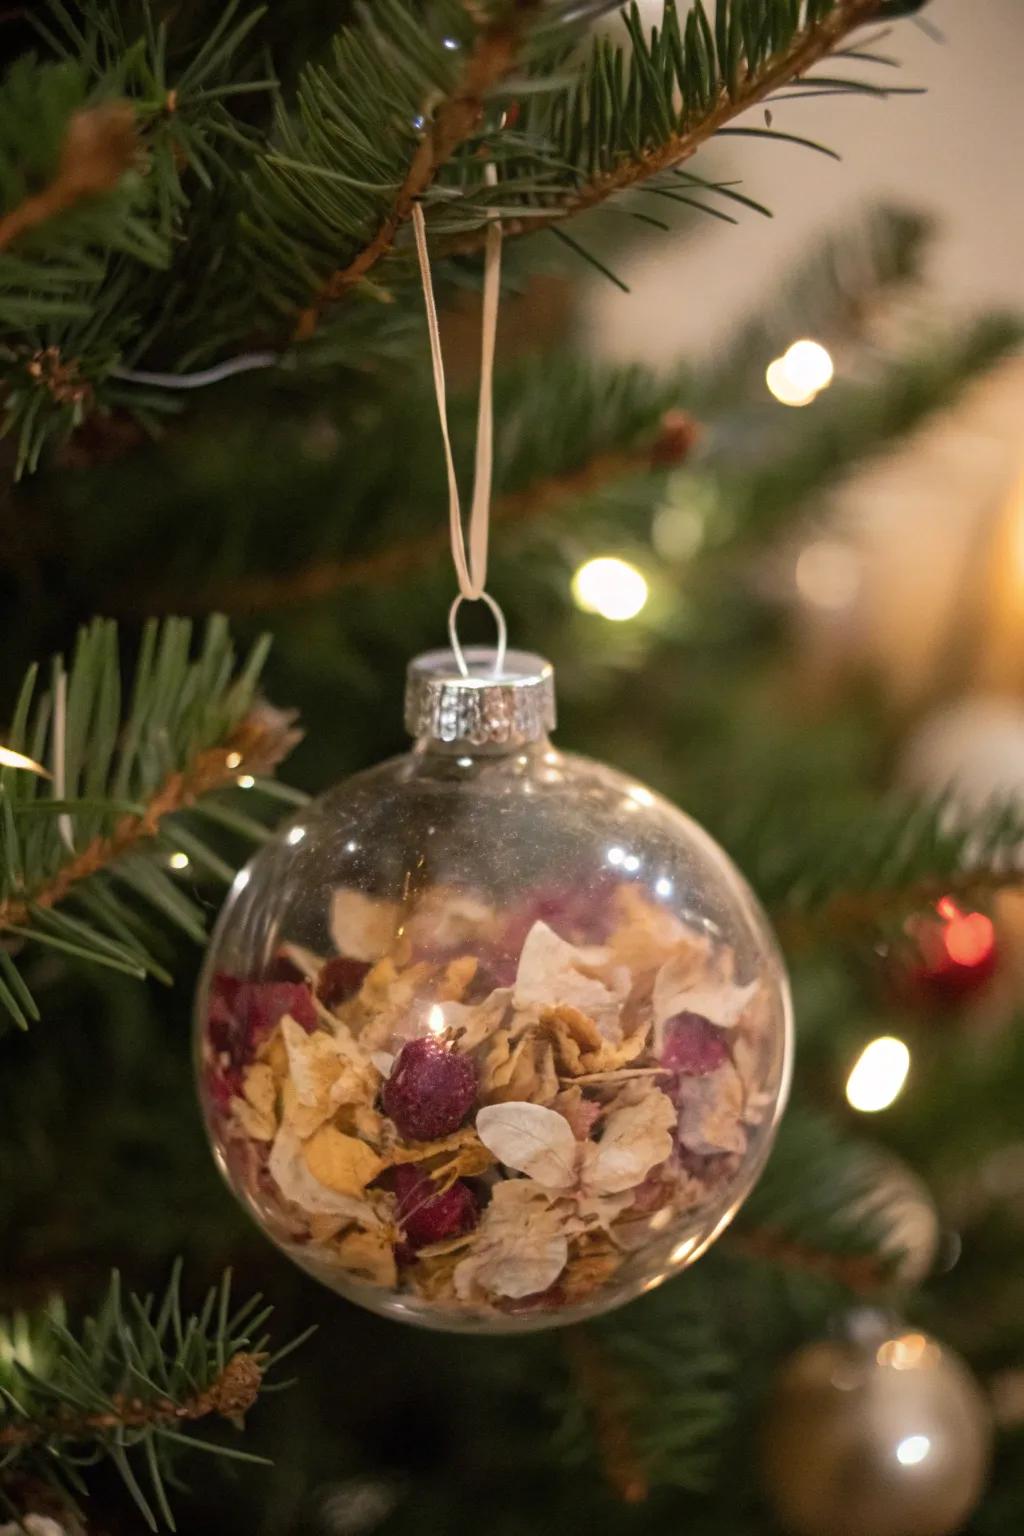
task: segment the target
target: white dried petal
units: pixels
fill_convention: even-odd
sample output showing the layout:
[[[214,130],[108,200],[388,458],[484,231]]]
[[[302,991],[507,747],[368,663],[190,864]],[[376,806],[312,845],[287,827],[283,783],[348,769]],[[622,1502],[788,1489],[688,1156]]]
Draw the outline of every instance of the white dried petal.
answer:
[[[562,939],[545,922],[537,921],[530,929],[521,951],[513,995],[514,1007],[518,1010],[569,1005],[592,1018],[607,1038],[622,1038],[618,1019],[621,1003],[630,985],[629,973],[620,967],[613,968],[610,985],[593,973],[609,968],[612,956],[607,948],[573,946]]]
[[[719,1027],[731,1028],[736,1025],[758,990],[760,983],[756,980],[745,986],[737,986],[731,980],[720,979],[709,973],[703,958],[690,947],[682,949],[662,966],[655,979],[652,1002],[655,1024],[659,1031],[666,1021],[679,1013],[688,1012],[700,1015]]]
[[[399,921],[399,904],[370,897],[355,889],[340,887],[334,890],[331,900],[330,929],[335,948],[341,956],[363,962],[374,962],[386,953],[394,941]]]
[[[530,1180],[508,1180],[497,1185],[476,1231],[471,1253],[456,1266],[453,1279],[458,1297],[469,1300],[478,1288],[494,1295],[517,1299],[543,1292],[555,1282],[568,1261],[568,1217]]]
[[[486,937],[493,931],[497,919],[494,907],[481,897],[470,892],[446,886],[435,886],[424,893],[406,922],[404,932],[414,946],[433,952],[455,949]]]
[[[473,1051],[490,1038],[503,1023],[508,1012],[512,997],[512,988],[496,988],[480,1003],[468,1004],[457,1001],[448,1001],[436,1005],[440,1012],[444,1033],[453,1037],[456,1048],[465,1053]]]
[[[682,1145],[698,1154],[742,1153],[746,1147],[746,1135],[743,1127],[744,1099],[742,1080],[731,1062],[725,1062],[715,1070],[702,1076],[680,1076],[677,1096],[679,1107],[679,1138]]]
[[[368,1229],[377,1229],[381,1223],[369,1201],[331,1191],[314,1178],[307,1167],[303,1154],[303,1144],[287,1124],[281,1124],[268,1160],[268,1170],[284,1198],[310,1215],[341,1215]]]
[[[504,1166],[525,1174],[545,1188],[561,1190],[570,1188],[575,1181],[578,1144],[566,1119],[558,1113],[541,1105],[523,1101],[512,1101],[483,1107],[476,1116],[476,1129],[482,1143]]]
[[[600,1142],[585,1144],[582,1169],[582,1185],[587,1192],[600,1195],[612,1195],[632,1189],[642,1183],[651,1169],[668,1159],[673,1147],[673,1132],[677,1117],[675,1106],[665,1093],[655,1088],[638,1103],[613,1110],[606,1119]]]

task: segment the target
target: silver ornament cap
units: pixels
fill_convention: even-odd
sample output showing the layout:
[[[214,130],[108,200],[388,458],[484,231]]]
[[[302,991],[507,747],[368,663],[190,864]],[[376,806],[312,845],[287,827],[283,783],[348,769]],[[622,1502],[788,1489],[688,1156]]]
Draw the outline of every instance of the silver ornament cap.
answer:
[[[464,675],[452,649],[435,650],[416,657],[408,667],[405,700],[405,724],[411,736],[439,747],[469,746],[486,749],[513,749],[544,739],[556,724],[556,715],[553,667],[543,658],[530,652],[507,650],[501,660],[500,670],[495,670],[499,652],[493,647],[469,646],[462,649],[468,675]]]

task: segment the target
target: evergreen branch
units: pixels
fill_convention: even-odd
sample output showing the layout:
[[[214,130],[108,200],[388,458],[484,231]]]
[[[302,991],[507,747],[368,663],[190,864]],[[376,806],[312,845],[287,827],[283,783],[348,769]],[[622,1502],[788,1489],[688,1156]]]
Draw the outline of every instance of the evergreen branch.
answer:
[[[240,775],[268,773],[280,762],[295,738],[285,722],[268,711],[257,711],[242,721],[223,744],[200,753],[186,770],[175,772],[164,780],[140,812],[120,817],[111,834],[98,836],[56,872],[51,880],[34,889],[30,898],[0,900],[0,931],[19,928],[30,923],[39,912],[60,904],[79,883],[104,870],[133,851],[139,843],[159,838],[166,819],[195,805],[200,798],[237,784]],[[76,804],[66,801],[69,814]]]
[[[429,131],[424,131],[395,197],[369,240],[326,279],[310,305],[299,314],[295,339],[307,339],[315,327],[319,313],[327,305],[338,300],[365,277],[391,249],[398,230],[411,217],[413,205],[428,190],[440,170],[478,128],[487,95],[508,74],[516,61],[518,44],[531,13],[539,8],[539,0],[518,0],[515,7],[483,27],[475,36],[467,60],[446,95],[432,107]]]
[[[258,1356],[241,1349],[229,1358],[223,1368],[206,1388],[177,1402],[163,1395],[147,1399],[136,1394],[114,1393],[109,1408],[87,1413],[70,1409],[41,1415],[37,1418],[0,1426],[0,1450],[12,1448],[22,1449],[45,1442],[52,1447],[57,1444],[90,1440],[118,1430],[143,1430],[183,1424],[214,1416],[231,1419],[243,1416],[256,1403],[262,1383],[263,1360]]]
[[[642,1502],[649,1493],[649,1478],[646,1466],[638,1455],[627,1414],[623,1410],[621,1377],[612,1366],[593,1332],[579,1326],[566,1330],[562,1341],[576,1387],[593,1421],[595,1439],[605,1479],[616,1497],[628,1504]]]
[[[804,806],[798,825],[785,815],[766,813],[757,842],[752,838],[748,849],[756,864],[755,881],[775,911],[779,931],[789,944],[799,945],[825,933],[832,939],[849,939],[899,924],[909,915],[929,909],[944,895],[965,902],[983,902],[999,890],[1019,887],[1024,880],[1018,853],[1024,840],[1024,812],[1019,802],[997,802],[969,817],[944,798],[917,801],[895,798],[852,812],[848,807]]]
[[[695,1276],[686,1289],[671,1286],[642,1299],[613,1321],[572,1328],[564,1337],[569,1376],[567,1386],[556,1405],[560,1416],[554,1444],[563,1460],[576,1465],[595,1462],[616,1496],[628,1505],[642,1501],[656,1485],[697,1492],[707,1489],[715,1473],[718,1446],[733,1407],[735,1363],[724,1347],[712,1298]]]
[[[751,1193],[726,1241],[731,1250],[858,1291],[875,1289],[892,1278],[896,1253],[888,1234],[894,1219],[884,1187],[880,1193],[877,1162],[859,1142],[850,1142],[825,1118],[794,1106],[784,1120],[764,1175]],[[807,1168],[815,1169],[814,1180],[807,1180]]]
[[[662,29],[645,40],[635,0],[628,18],[631,48],[628,58],[604,38],[595,43],[587,69],[561,100],[545,108],[560,155],[570,166],[585,161],[591,170],[546,212],[531,210],[529,218],[505,217],[502,228],[507,237],[535,233],[599,206],[611,198],[678,167],[741,114],[762,103],[787,84],[802,77],[880,10],[880,0],[808,0],[801,22],[798,8],[763,0],[719,0],[713,36],[700,0],[681,22],[673,0],[666,4]],[[446,253],[463,254],[481,248],[486,231],[479,227],[443,241]]]
[[[127,102],[110,102],[76,112],[69,120],[54,177],[48,185],[0,215],[0,252],[21,237],[82,201],[100,196],[114,189],[125,171],[131,166],[137,147],[134,111]]]
[[[174,1528],[164,1483],[185,1446],[253,1462],[259,1460],[228,1445],[190,1439],[181,1428],[219,1417],[238,1425],[262,1393],[267,1373],[275,1363],[263,1330],[270,1313],[258,1295],[233,1310],[230,1271],[207,1295],[199,1311],[187,1315],[180,1300],[180,1265],[176,1265],[163,1297],[124,1295],[116,1272],[99,1311],[75,1329],[69,1328],[61,1302],[52,1303],[34,1320],[19,1314],[0,1326],[0,1483],[14,1488],[27,1481],[43,1485],[77,1512],[77,1494],[85,1490],[77,1468],[107,1459],[117,1470],[151,1530],[160,1522]]]
[[[212,608],[233,614],[252,614],[299,604],[319,601],[343,589],[387,586],[437,560],[448,547],[448,532],[439,526],[435,531],[393,544],[365,557],[354,559],[320,559],[296,571],[243,577],[196,598],[196,612],[207,612]],[[654,442],[638,447],[598,451],[577,468],[542,476],[534,483],[497,499],[492,510],[492,523],[520,528],[556,514],[628,476],[664,469],[684,462],[698,439],[701,430],[684,412],[666,412]],[[162,605],[159,595],[147,597],[147,607],[159,611]],[[181,593],[174,593],[174,605],[181,608]]]
[[[81,632],[69,674],[58,656],[52,666],[53,688],[33,706],[36,668],[26,676],[8,738],[12,749],[53,765],[51,784],[12,768],[0,768],[0,942],[0,1003],[22,1028],[39,1012],[8,951],[33,943],[135,975],[163,974],[153,956],[144,910],[154,909],[191,937],[203,937],[202,913],[168,877],[167,860],[178,823],[198,865],[211,871],[225,866],[190,823],[189,813],[246,774],[264,774],[276,765],[298,737],[289,718],[255,704],[255,687],[267,646],[261,641],[239,671],[224,620],[210,620],[199,656],[190,660],[191,624],[175,619],[147,625],[137,663],[128,715],[121,718],[122,681],[113,623],[98,620]]]

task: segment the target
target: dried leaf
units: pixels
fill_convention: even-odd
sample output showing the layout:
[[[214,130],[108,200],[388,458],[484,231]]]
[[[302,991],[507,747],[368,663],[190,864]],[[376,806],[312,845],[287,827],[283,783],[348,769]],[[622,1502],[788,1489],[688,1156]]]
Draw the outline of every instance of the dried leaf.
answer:
[[[404,932],[418,951],[436,954],[488,940],[495,932],[498,920],[494,907],[479,895],[453,887],[437,885],[424,892],[405,924]]]
[[[566,1215],[551,1203],[545,1192],[530,1180],[508,1180],[496,1185],[476,1232],[471,1251],[454,1269],[455,1290],[460,1298],[470,1300],[478,1289],[493,1295],[517,1299],[543,1292],[552,1285],[564,1268],[569,1255]]]
[[[584,1300],[603,1285],[622,1263],[622,1255],[606,1237],[585,1235],[573,1243],[571,1256],[560,1282],[560,1289],[564,1305],[572,1305]]]
[[[457,1001],[446,1001],[439,1003],[445,1034],[451,1036],[457,1049],[464,1053],[472,1052],[486,1042],[504,1022],[509,1009],[512,993],[512,988],[499,988],[491,992],[487,998],[477,1004],[467,1004]]]
[[[743,1126],[744,1097],[742,1081],[732,1062],[727,1062],[712,1072],[699,1077],[689,1076],[680,1077],[677,1094],[679,1109],[679,1137],[682,1145],[694,1152],[702,1154],[742,1153],[746,1146],[746,1135]]]
[[[378,1285],[394,1289],[397,1284],[397,1270],[393,1246],[387,1234],[382,1229],[372,1230],[356,1230],[349,1233],[338,1242],[333,1244],[330,1251],[342,1267]]]
[[[230,1109],[235,1122],[244,1135],[256,1141],[272,1141],[275,1137],[277,1122],[273,1113],[268,1114],[255,1108],[243,1098],[234,1095],[230,1101]]]
[[[316,1181],[330,1190],[341,1195],[358,1196],[386,1165],[375,1152],[358,1138],[345,1135],[328,1124],[320,1128],[305,1145],[304,1154],[307,1169]]]
[[[608,947],[616,963],[625,966],[637,977],[659,968],[682,946],[689,944],[700,950],[706,958],[709,948],[707,937],[689,928],[667,908],[651,901],[639,886],[631,882],[618,885],[612,899],[612,910],[616,923],[608,939]]]
[[[575,1181],[577,1144],[567,1120],[555,1111],[536,1104],[516,1101],[482,1108],[476,1116],[476,1127],[480,1140],[504,1166],[525,1174],[542,1186],[556,1190],[569,1189]]]
[[[480,1145],[480,1141],[475,1130],[471,1127],[467,1126],[445,1137],[429,1142],[418,1143],[412,1142],[397,1144],[388,1151],[387,1162],[391,1165],[423,1162],[431,1158],[460,1151],[467,1147],[476,1147]]]
[[[609,986],[594,973],[610,966],[611,953],[608,949],[575,946],[564,941],[545,922],[537,921],[530,930],[521,951],[512,1001],[517,1010],[552,1008],[562,1004],[572,1006],[593,1019],[605,1037],[619,1039],[619,1011],[629,986],[628,974],[614,977],[615,987]]]
[[[275,1139],[268,1162],[268,1171],[284,1197],[308,1215],[340,1215],[369,1228],[378,1226],[380,1221],[369,1201],[333,1191],[314,1178],[307,1165],[303,1153],[303,1144],[287,1124],[282,1124]]]
[[[670,1156],[673,1148],[673,1131],[676,1125],[676,1110],[671,1100],[660,1089],[652,1088],[639,1103],[614,1109],[606,1118],[601,1141],[583,1146],[582,1185],[587,1192],[600,1195],[612,1195],[633,1189],[643,1182],[650,1170]]]
[[[398,930],[400,911],[398,904],[370,897],[355,889],[340,886],[331,894],[330,931],[336,950],[344,957],[364,962],[374,962],[381,958],[393,944]]]
[[[760,984],[756,980],[741,988],[728,979],[717,979],[689,946],[681,950],[660,969],[654,983],[653,1006],[655,1024],[659,1030],[669,1018],[684,1012],[694,1013],[723,1028],[734,1027],[757,992]]]
[[[473,980],[479,965],[477,956],[465,955],[450,961],[444,971],[436,993],[436,999],[439,1004],[461,1001]]]

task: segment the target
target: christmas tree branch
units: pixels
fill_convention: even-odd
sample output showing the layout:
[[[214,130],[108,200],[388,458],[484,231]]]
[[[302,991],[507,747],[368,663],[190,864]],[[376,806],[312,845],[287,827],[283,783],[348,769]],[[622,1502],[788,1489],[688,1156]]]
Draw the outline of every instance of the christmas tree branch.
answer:
[[[722,76],[700,114],[686,113],[682,126],[665,131],[657,143],[618,158],[617,163],[583,182],[549,214],[517,220],[514,216],[503,221],[505,236],[532,234],[601,205],[610,198],[677,168],[743,113],[764,102],[785,85],[804,78],[809,70],[835,51],[850,34],[880,12],[882,0],[839,0],[832,6],[809,5],[803,26],[796,30],[784,48],[756,62],[742,52],[750,36],[759,34],[755,23],[746,30],[741,7],[718,7],[724,18],[719,21],[718,56]],[[675,56],[686,75],[686,52],[697,47],[698,26],[681,26],[669,5],[659,45],[652,37],[649,57],[635,7],[631,24],[632,60],[637,70],[637,98],[650,93],[670,112],[672,91],[665,86],[665,66],[672,67],[674,39],[679,45]],[[444,242],[445,251],[462,254],[481,248],[487,232],[477,229]],[[710,68],[714,50],[709,29],[705,32],[704,56]],[[593,127],[593,93],[589,94],[587,126]],[[599,153],[607,159],[608,151],[602,144]],[[699,7],[689,14],[694,18],[702,14]],[[585,95],[581,89],[573,106]],[[595,58],[603,57],[600,43]]]
[[[55,873],[52,879],[32,891],[31,898],[0,900],[0,932],[31,923],[34,913],[52,908],[65,899],[77,885],[109,867],[135,849],[139,843],[160,837],[166,819],[195,805],[200,798],[237,784],[240,776],[262,776],[271,772],[287,753],[296,738],[286,719],[271,711],[258,710],[243,720],[222,745],[201,752],[185,770],[174,772],[160,784],[140,813],[121,816],[110,835],[97,836]]]
[[[40,1013],[12,954],[34,944],[137,976],[167,976],[151,954],[155,935],[145,913],[151,910],[197,940],[204,932],[202,911],[173,882],[170,870],[193,863],[204,874],[229,880],[233,871],[207,840],[197,817],[252,837],[262,836],[262,826],[218,797],[243,776],[250,786],[278,763],[298,738],[289,718],[255,704],[255,688],[267,647],[260,642],[239,670],[224,620],[210,620],[199,655],[191,658],[191,625],[175,618],[148,625],[136,665],[129,712],[121,718],[122,683],[115,626],[99,620],[80,633],[71,670],[55,657],[52,689],[34,704],[35,668],[26,677],[7,739],[8,752],[52,766],[48,780],[18,766],[12,757],[0,773],[0,1006],[23,1028]]]
[[[622,1383],[594,1332],[578,1326],[567,1330],[563,1336],[563,1344],[576,1389],[593,1421],[593,1431],[605,1480],[616,1497],[626,1504],[642,1503],[649,1493],[649,1479],[647,1469],[638,1454],[628,1416],[623,1410],[621,1399]]]
[[[132,163],[137,150],[134,111],[128,103],[111,102],[76,112],[70,117],[53,179],[40,191],[26,196],[16,205],[0,215],[0,251],[39,226],[83,201],[113,190]]]
[[[71,1409],[43,1414],[36,1418],[0,1426],[0,1451],[11,1448],[23,1449],[46,1442],[50,1446],[93,1439],[118,1430],[143,1430],[194,1422],[213,1416],[235,1419],[243,1416],[256,1402],[262,1382],[264,1362],[261,1357],[241,1349],[230,1358],[206,1388],[178,1401],[162,1395],[146,1399],[136,1394],[114,1393],[109,1408],[87,1413]]]
[[[42,1486],[76,1513],[87,1488],[78,1468],[104,1459],[116,1469],[150,1529],[175,1526],[164,1485],[181,1454],[191,1448],[253,1462],[262,1460],[228,1445],[193,1439],[185,1429],[209,1418],[228,1419],[237,1426],[265,1389],[267,1374],[294,1345],[272,1355],[264,1328],[271,1312],[258,1295],[232,1309],[230,1271],[208,1294],[196,1313],[185,1313],[180,1298],[180,1266],[176,1265],[163,1298],[124,1296],[115,1273],[99,1312],[75,1329],[68,1326],[61,1302],[52,1303],[38,1318],[16,1315],[0,1325],[0,1487]]]
[[[516,61],[518,44],[532,13],[539,9],[539,0],[518,0],[517,4],[477,33],[465,64],[450,92],[433,107],[429,130],[423,134],[393,201],[372,236],[349,260],[326,279],[310,305],[299,314],[295,339],[308,340],[324,307],[341,298],[363,279],[390,250],[400,226],[410,219],[414,202],[428,190],[439,170],[478,128],[486,96],[508,73]]]
[[[245,575],[232,582],[196,596],[194,612],[205,613],[212,608],[232,614],[250,614],[322,600],[345,588],[386,586],[400,580],[438,559],[448,549],[448,533],[441,525],[434,531],[399,541],[364,557],[353,559],[319,559],[292,572]],[[523,527],[553,515],[629,476],[684,463],[699,435],[699,426],[682,411],[666,412],[652,444],[596,452],[579,467],[541,476],[534,483],[496,499],[491,513],[494,524]],[[147,611],[159,611],[166,606],[188,611],[189,605],[180,592],[146,595]]]

